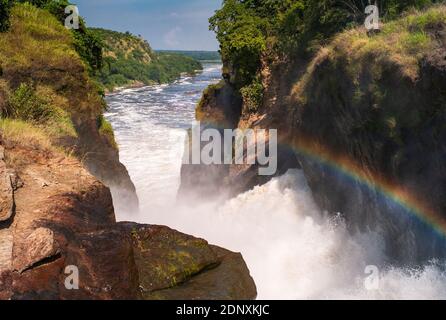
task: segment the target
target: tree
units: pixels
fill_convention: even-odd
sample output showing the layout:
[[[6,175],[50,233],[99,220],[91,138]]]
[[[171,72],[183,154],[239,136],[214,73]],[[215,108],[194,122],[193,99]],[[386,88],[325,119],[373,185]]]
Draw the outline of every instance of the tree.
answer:
[[[8,30],[10,26],[10,24],[9,17],[11,8],[13,4],[13,0],[0,0],[0,32],[4,32]]]

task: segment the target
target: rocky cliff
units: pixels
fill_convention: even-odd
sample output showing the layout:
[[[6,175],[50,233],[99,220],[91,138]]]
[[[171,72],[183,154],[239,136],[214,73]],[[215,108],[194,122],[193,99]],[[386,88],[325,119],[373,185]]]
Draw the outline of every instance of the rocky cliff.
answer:
[[[114,209],[132,211],[138,210],[138,201],[134,187],[125,167],[119,161],[119,154],[111,127],[103,117],[105,106],[100,90],[92,78],[87,66],[75,49],[73,35],[51,13],[28,4],[17,4],[11,9],[11,30],[0,35],[0,299],[255,299],[256,288],[241,255],[210,245],[204,240],[195,238],[162,226],[140,225],[129,223],[116,223]],[[66,284],[73,269],[79,271],[79,289],[70,290]],[[110,188],[116,197],[113,204]]]
[[[410,14],[383,25],[381,33],[369,34],[361,27],[340,33],[314,55],[278,55],[274,58],[265,52],[258,74],[263,90],[259,105],[254,109],[237,89],[237,71],[226,61],[224,71],[225,84],[206,92],[197,110],[197,118],[220,128],[230,123],[229,127],[248,128],[270,128],[279,130],[279,174],[291,168],[302,168],[320,208],[332,214],[341,214],[352,232],[378,231],[384,236],[386,251],[390,260],[408,264],[446,256],[445,234],[446,208],[443,195],[446,187],[445,160],[446,72],[446,6],[436,6],[426,11]],[[229,166],[209,183],[240,192],[271,179],[255,177],[255,166]],[[194,185],[194,176],[187,167],[183,170],[185,185]],[[223,101],[238,101],[230,106]],[[227,98],[228,92],[232,92],[232,98]]]
[[[256,288],[241,255],[210,245],[204,240],[189,236],[163,226],[139,225],[132,223],[116,223],[110,191],[86,171],[77,159],[65,155],[53,149],[20,145],[10,139],[1,139],[0,147],[0,299],[252,299],[256,297]],[[68,290],[65,284],[73,266],[79,269],[79,289]]]

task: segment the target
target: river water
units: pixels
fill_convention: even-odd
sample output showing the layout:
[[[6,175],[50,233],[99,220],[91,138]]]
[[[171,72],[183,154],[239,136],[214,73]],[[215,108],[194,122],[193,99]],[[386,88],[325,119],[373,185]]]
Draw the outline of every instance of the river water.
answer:
[[[172,84],[125,90],[107,97],[109,109],[105,117],[112,123],[120,150],[121,161],[128,169],[137,190],[141,207],[140,213],[130,212],[117,212],[118,220],[167,225],[174,229],[206,239],[211,243],[242,253],[257,285],[260,299],[446,299],[446,275],[435,261],[417,270],[386,266],[379,234],[348,235],[341,219],[324,217],[315,204],[302,172],[295,170],[264,185],[230,200],[222,202],[209,202],[204,199],[191,199],[189,204],[181,206],[176,204],[176,196],[180,183],[181,158],[184,151],[184,137],[194,118],[195,107],[207,85],[221,80],[221,65],[217,63],[204,63],[204,72],[194,77],[184,77]]]

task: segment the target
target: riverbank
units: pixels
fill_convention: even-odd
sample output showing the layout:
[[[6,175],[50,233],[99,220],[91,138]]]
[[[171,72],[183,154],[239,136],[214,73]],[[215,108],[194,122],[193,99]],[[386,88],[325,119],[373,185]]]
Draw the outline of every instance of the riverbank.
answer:
[[[136,36],[129,33],[124,33],[98,28],[90,28],[89,31],[97,37],[103,45],[102,51],[103,61],[101,67],[97,73],[96,78],[102,85],[106,91],[114,91],[115,88],[132,88],[150,85],[169,83],[180,77],[183,73],[192,74],[197,70],[202,70],[202,66],[199,61],[189,56],[174,52],[155,52],[147,41],[140,36]]]

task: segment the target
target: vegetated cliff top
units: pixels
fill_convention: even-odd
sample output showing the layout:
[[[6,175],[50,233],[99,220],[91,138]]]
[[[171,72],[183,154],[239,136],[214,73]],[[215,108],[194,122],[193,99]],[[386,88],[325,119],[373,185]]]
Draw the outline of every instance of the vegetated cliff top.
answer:
[[[103,51],[104,61],[103,67],[100,71],[97,78],[107,89],[112,90],[116,87],[147,85],[166,83],[173,81],[185,73],[191,74],[198,70],[202,69],[201,63],[191,57],[184,55],[171,52],[165,52],[155,53],[147,41],[140,36],[135,36],[128,32],[124,33],[96,28],[89,29],[99,38],[103,41],[104,47]]]
[[[255,299],[256,288],[241,255],[209,245],[206,241],[182,234],[166,227],[120,223],[116,223],[110,190],[97,179],[118,188],[127,209],[134,210],[137,205],[136,193],[126,170],[119,162],[111,127],[103,118],[104,101],[99,87],[92,78],[93,70],[79,54],[89,47],[78,39],[75,31],[66,30],[61,20],[47,10],[26,4],[15,4],[8,19],[11,27],[0,36],[0,299],[201,299],[205,298],[226,299]],[[80,278],[79,290],[68,290],[64,285],[66,279],[65,266],[78,266]]]
[[[54,142],[68,138],[77,138],[76,125],[84,121],[96,121],[101,118],[105,103],[101,96],[99,87],[89,74],[88,67],[76,51],[74,36],[56,17],[49,12],[26,3],[14,5],[10,16],[11,26],[8,32],[0,33],[0,67],[2,71],[0,77],[0,105],[1,123],[4,123],[6,118],[13,122],[25,121],[31,126],[38,127],[45,131]]]
[[[136,36],[128,32],[124,33],[100,28],[89,28],[94,32],[104,41],[104,46],[103,53],[104,57],[111,57],[115,59],[119,57],[126,59],[134,59],[142,63],[148,64],[157,57],[156,56],[149,43],[140,36]]]
[[[355,28],[338,34],[330,44],[321,50],[310,66],[309,71],[324,58],[336,59],[345,58],[353,71],[358,77],[361,66],[367,67],[367,65],[391,63],[396,65],[400,68],[402,76],[407,76],[415,80],[418,76],[419,69],[421,60],[441,45],[441,37],[440,33],[446,24],[446,5],[436,5],[425,10],[410,13],[398,19],[383,24],[379,32],[373,35],[369,35],[363,27]]]
[[[48,10],[39,8],[28,3],[15,3],[9,18],[11,26],[8,31],[0,33],[0,132],[5,142],[40,150],[47,150],[48,146],[61,149],[66,153],[76,155],[95,176],[109,186],[120,185],[134,195],[128,201],[138,206],[134,187],[125,168],[119,161],[118,152],[111,125],[102,117],[106,106],[101,87],[92,77],[92,69],[81,55],[88,44],[82,45],[81,36],[75,31],[67,30],[60,19]]]

